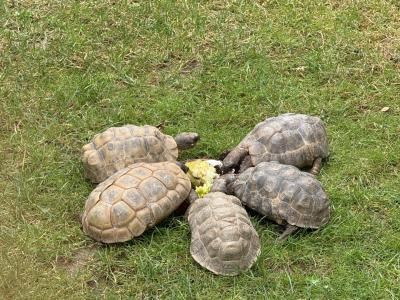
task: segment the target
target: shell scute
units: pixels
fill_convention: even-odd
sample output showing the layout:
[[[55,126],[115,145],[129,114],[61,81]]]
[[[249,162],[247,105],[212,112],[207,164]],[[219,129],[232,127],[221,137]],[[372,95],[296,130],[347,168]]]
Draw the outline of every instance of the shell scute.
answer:
[[[102,202],[98,202],[87,214],[86,219],[88,223],[89,224],[99,229],[106,229],[112,226],[111,222],[110,213],[110,206],[105,203]]]
[[[124,226],[130,222],[133,218],[135,216],[135,212],[124,202],[123,201],[119,201],[119,202],[113,205],[111,211],[111,222],[113,226],[120,227]]]
[[[122,198],[122,195],[124,190],[117,186],[113,185],[109,187],[106,190],[101,193],[100,200],[106,203],[111,204],[112,204],[118,201]]]
[[[155,202],[161,198],[166,196],[168,190],[164,184],[161,181],[154,177],[150,177],[140,183],[139,188],[142,194],[149,202]],[[176,189],[179,187],[177,185]]]
[[[147,168],[143,166],[141,166],[136,168],[135,168],[131,170],[128,174],[132,176],[134,176],[141,180],[145,179],[151,176],[152,175],[152,171]]]
[[[141,223],[146,224],[152,224],[154,223],[154,219],[153,215],[151,211],[148,207],[146,207],[136,212],[136,216],[140,221]]]
[[[169,189],[170,189],[174,188],[177,184],[177,176],[169,171],[167,170],[159,170],[154,172],[153,176],[158,179]]]
[[[134,218],[133,221],[128,224],[128,229],[130,233],[131,233],[133,237],[137,237],[141,235],[146,229],[146,227],[138,218]]]
[[[143,196],[139,190],[135,188],[133,188],[125,190],[122,196],[123,201],[133,209],[135,210],[139,210],[145,207],[147,202],[146,198]]]
[[[137,178],[128,174],[126,174],[126,175],[119,178],[113,184],[125,190],[128,189],[133,188],[137,188],[141,181]]]

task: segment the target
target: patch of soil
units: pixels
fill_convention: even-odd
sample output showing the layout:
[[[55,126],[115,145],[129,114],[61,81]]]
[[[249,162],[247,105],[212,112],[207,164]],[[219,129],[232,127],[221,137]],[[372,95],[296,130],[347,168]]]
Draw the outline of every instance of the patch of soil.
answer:
[[[185,63],[181,69],[181,73],[183,74],[187,74],[191,72],[193,70],[199,66],[199,62],[195,59],[192,59]]]
[[[57,258],[56,265],[59,267],[63,268],[68,272],[70,276],[76,276],[82,268],[86,266],[89,261],[93,258],[94,254],[97,249],[98,248],[94,246],[91,246],[79,249],[78,249],[74,252],[72,257],[70,258],[64,257],[62,256]]]

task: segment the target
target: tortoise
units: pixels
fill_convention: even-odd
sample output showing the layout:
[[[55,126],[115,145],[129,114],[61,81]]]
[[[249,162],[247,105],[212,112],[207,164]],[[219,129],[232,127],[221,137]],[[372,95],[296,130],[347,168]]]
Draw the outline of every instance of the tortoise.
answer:
[[[251,167],[239,174],[226,174],[217,179],[212,187],[212,191],[217,191],[226,192],[232,194],[241,199],[242,203],[279,224],[286,225],[286,229],[277,240],[283,240],[300,228],[318,228],[324,225],[329,221],[330,215],[330,202],[320,182],[311,174],[301,171],[293,166],[281,164],[277,162],[263,162],[254,167]]]
[[[317,174],[321,167],[322,159],[328,157],[328,142],[326,130],[324,123],[317,117],[300,114],[287,113],[279,116],[268,118],[257,124],[253,130],[224,158],[222,169],[224,173],[228,173],[231,169],[240,167],[239,173],[252,166],[256,166],[258,163],[268,161],[278,161],[281,163],[295,166],[301,168],[312,167],[310,171],[313,174]]]
[[[127,241],[142,234],[147,229],[152,227],[168,216],[185,201],[191,190],[191,184],[189,178],[177,164],[172,162],[160,162],[158,163],[139,163],[133,164],[119,171],[97,186],[91,193],[86,202],[82,222],[84,232],[95,240],[105,243],[114,243]]]
[[[178,149],[187,149],[193,147],[199,139],[199,135],[196,133],[187,132],[179,134],[174,138],[168,135],[163,134],[158,128],[148,125],[142,126],[127,125],[120,127],[112,127],[94,137],[91,142],[83,146],[83,154],[82,159],[84,166],[86,177],[95,183],[101,182],[119,170],[133,163],[148,162],[176,161],[178,154]]]
[[[256,260],[260,252],[260,241],[257,233],[252,225],[247,213],[241,204],[239,198],[219,192],[206,194],[203,198],[196,199],[190,206],[188,212],[188,219],[191,230],[191,241],[190,252],[195,261],[203,267],[216,274],[233,276],[250,268]]]

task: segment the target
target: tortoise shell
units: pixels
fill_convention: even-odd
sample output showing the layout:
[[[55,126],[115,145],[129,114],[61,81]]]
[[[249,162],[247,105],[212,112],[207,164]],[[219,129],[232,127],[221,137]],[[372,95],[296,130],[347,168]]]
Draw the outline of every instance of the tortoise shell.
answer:
[[[249,218],[239,199],[220,192],[206,194],[205,198],[200,198],[194,201],[189,208],[188,214],[188,218],[191,230],[191,244],[190,251],[192,256],[200,265],[216,274],[233,276],[251,267],[256,260],[260,252],[260,243],[258,235],[253,227]]]
[[[264,162],[250,168],[238,175],[237,179],[228,184],[228,189],[234,193],[244,204],[269,218],[279,224],[289,224],[305,228],[318,228],[326,224],[330,217],[330,202],[320,182],[309,173],[303,172],[292,166],[280,164],[276,162]]]
[[[112,127],[94,137],[92,141],[84,146],[82,159],[84,166],[86,177],[95,183],[100,183],[119,170],[134,163],[143,162],[151,162],[174,161],[178,158],[178,150],[177,145],[173,137],[164,134],[155,127],[147,125],[141,127],[132,125],[127,125],[120,127]]]
[[[133,164],[119,171],[97,186],[89,196],[86,202],[82,220],[84,232],[95,240],[107,243],[124,242],[140,235],[147,229],[153,226],[171,214],[188,197],[191,187],[190,179],[175,163],[167,162],[159,163],[141,163]]]
[[[328,142],[326,130],[324,123],[318,117],[299,114],[288,113],[275,117],[267,118],[266,120],[256,125],[254,129],[242,140],[238,147],[246,150],[250,156],[252,165],[255,166],[260,162],[271,161],[277,161],[281,163],[295,166],[299,168],[312,166],[313,162],[318,158],[326,158],[328,155]]]

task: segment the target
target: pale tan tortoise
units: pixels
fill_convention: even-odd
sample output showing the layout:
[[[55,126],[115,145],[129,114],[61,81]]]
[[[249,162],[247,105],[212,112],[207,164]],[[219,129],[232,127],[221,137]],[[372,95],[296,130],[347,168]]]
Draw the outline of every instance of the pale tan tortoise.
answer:
[[[300,228],[318,228],[325,225],[329,221],[330,215],[330,202],[320,182],[311,174],[301,171],[293,166],[281,164],[277,162],[263,162],[254,167],[249,168],[240,174],[227,174],[222,176],[213,183],[212,191],[219,191],[234,195],[240,199],[242,203],[279,224],[287,226],[278,240],[283,240]]]
[[[258,123],[250,133],[224,158],[222,169],[224,173],[228,173],[233,168],[240,169],[239,173],[252,166],[256,166],[259,162],[273,161],[277,161],[281,163],[295,166],[299,168],[311,167],[310,173],[317,174],[321,167],[322,160],[328,156],[329,149],[327,135],[325,126],[319,117],[300,114],[287,113],[279,116],[268,118],[262,122]]]
[[[233,276],[250,268],[256,260],[260,252],[260,240],[245,210],[242,206],[238,198],[218,192],[216,193],[210,193],[201,198],[195,200],[190,206],[188,212],[188,216],[191,232],[191,242],[190,251],[193,258],[197,262],[203,267],[216,274]]]
[[[161,132],[158,128],[148,125],[142,126],[126,125],[121,127],[112,127],[94,137],[92,141],[84,146],[82,159],[84,166],[86,177],[95,183],[101,182],[119,170],[131,164],[141,162],[149,162],[176,161],[178,154],[178,149],[187,149],[193,147],[199,139],[198,133],[183,133],[179,134],[174,138]]]
[[[83,229],[85,233],[94,239],[106,243],[114,243],[127,241],[142,234],[147,229],[152,227],[170,215],[188,196],[191,190],[191,184],[189,178],[175,162],[161,162],[159,163],[139,163],[133,164],[119,171],[97,186],[88,197],[82,219]]]

